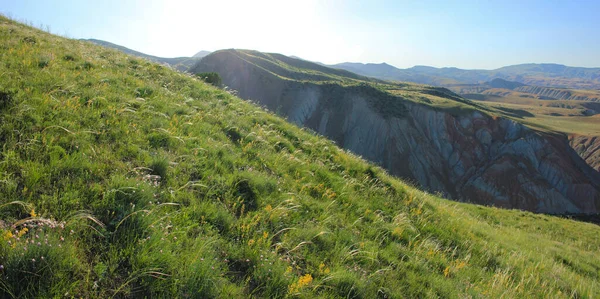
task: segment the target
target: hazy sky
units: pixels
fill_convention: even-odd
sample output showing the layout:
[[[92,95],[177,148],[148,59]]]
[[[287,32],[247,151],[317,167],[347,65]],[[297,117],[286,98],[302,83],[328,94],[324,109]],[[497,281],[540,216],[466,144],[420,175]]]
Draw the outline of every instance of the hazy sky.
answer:
[[[240,48],[294,55],[310,60],[331,64],[348,61],[357,62],[385,62],[403,68],[416,65],[449,66],[464,68],[495,68],[511,64],[552,62],[576,66],[600,67],[600,0],[570,0],[560,1],[546,0],[458,1],[443,0],[437,1],[380,1],[304,0],[300,1],[268,0],[231,1],[227,0],[198,1],[162,0],[107,0],[95,1],[73,0],[0,0],[0,12],[18,20],[26,20],[37,26],[49,27],[51,32],[73,38],[92,38],[101,39],[152,55],[167,57],[190,56],[201,50],[216,50],[226,48]]]

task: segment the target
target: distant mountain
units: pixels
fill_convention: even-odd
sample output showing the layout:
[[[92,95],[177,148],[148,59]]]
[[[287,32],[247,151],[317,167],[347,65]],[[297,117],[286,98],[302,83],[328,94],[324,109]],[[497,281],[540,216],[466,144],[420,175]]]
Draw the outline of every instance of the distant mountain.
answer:
[[[417,66],[406,69],[400,69],[387,64],[339,63],[331,67],[348,70],[363,75],[388,80],[404,81],[441,86],[460,84],[477,84],[490,81],[497,78],[529,85],[535,85],[545,87],[584,89],[600,89],[600,68],[571,67],[557,64],[525,64],[509,66],[493,70],[468,70],[451,67],[439,68],[424,66]]]
[[[491,81],[486,83],[489,86],[493,88],[516,89],[515,88],[521,87],[527,85],[522,83],[517,82],[504,80],[505,79],[496,78]]]
[[[94,39],[83,39],[85,40],[102,46],[116,49],[121,51],[127,54],[147,59],[152,61],[161,63],[169,65],[178,70],[185,72],[202,58],[211,53],[208,51],[201,51],[197,53],[192,57],[185,57],[167,58],[154,56],[130,49],[123,46],[112,43],[106,41]]]

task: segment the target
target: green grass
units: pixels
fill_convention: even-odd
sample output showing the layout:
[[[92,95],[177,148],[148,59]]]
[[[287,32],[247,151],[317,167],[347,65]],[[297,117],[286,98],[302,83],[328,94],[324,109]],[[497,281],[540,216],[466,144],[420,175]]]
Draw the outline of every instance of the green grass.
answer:
[[[554,217],[451,202],[420,191],[319,137],[296,127],[266,111],[196,79],[164,67],[88,43],[59,38],[0,17],[0,266],[0,291],[3,297],[84,297],[88,298],[133,297],[299,297],[303,298],[530,297],[563,297],[590,298],[600,296],[599,226]]]

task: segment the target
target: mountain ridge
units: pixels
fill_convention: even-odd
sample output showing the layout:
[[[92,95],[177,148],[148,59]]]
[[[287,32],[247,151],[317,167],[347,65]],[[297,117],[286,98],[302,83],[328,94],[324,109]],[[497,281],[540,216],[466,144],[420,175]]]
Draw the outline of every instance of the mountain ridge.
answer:
[[[549,87],[600,89],[600,68],[571,67],[563,65],[547,63],[539,64],[531,63],[507,66],[491,70],[475,69],[461,69],[453,67],[447,67],[439,68],[427,66],[415,66],[407,69],[393,68],[394,75],[389,77],[390,65],[386,64],[384,69],[374,70],[373,66],[378,64],[352,63],[350,67],[359,74],[369,75],[383,79],[412,82],[444,86],[451,84],[477,84],[497,78],[513,81],[529,85],[537,85]],[[330,65],[337,68],[350,68],[347,63]]]

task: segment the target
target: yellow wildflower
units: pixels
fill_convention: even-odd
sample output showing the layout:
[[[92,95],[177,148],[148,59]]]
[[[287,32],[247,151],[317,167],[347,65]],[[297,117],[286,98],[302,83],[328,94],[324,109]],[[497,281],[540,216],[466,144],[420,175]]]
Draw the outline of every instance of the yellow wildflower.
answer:
[[[37,214],[35,213],[35,209],[32,208],[32,210],[30,212],[31,217],[37,217]]]
[[[20,238],[21,237],[26,233],[28,232],[28,228],[24,227],[26,228],[24,228],[18,232],[17,236]]]
[[[449,266],[445,268],[444,271],[444,276],[447,277],[449,276],[450,272],[450,268]]]
[[[300,278],[298,282],[299,287],[303,287],[311,283],[313,279],[311,275],[312,274],[307,274],[301,277]]]
[[[311,274],[307,274],[305,275],[300,277],[298,281],[290,285],[288,291],[289,294],[294,294],[298,292],[305,286],[310,284],[313,280]]]
[[[9,239],[13,238],[13,235],[11,231],[6,231],[5,235],[4,233],[4,238],[5,240],[9,240]]]

